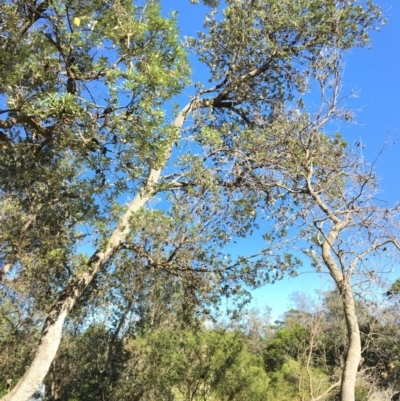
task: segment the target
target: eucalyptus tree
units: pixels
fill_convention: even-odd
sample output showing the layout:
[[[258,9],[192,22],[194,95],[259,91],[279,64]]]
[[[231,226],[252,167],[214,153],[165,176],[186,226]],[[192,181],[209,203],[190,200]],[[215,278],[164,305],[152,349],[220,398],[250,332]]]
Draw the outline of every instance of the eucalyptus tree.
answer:
[[[223,252],[223,248],[234,236],[245,236],[254,225],[257,212],[253,205],[262,203],[276,213],[276,200],[283,202],[276,180],[271,181],[267,192],[245,174],[244,148],[258,142],[252,139],[255,127],[265,126],[271,134],[261,146],[272,151],[276,146],[274,131],[287,128],[299,132],[284,111],[286,105],[309,88],[310,79],[331,75],[335,71],[329,55],[368,43],[368,31],[381,21],[380,9],[371,3],[325,0],[230,0],[210,12],[197,39],[187,38],[184,48],[179,39],[175,16],[163,17],[159,1],[65,1],[7,0],[0,3],[0,72],[1,112],[0,127],[1,237],[2,285],[15,294],[23,293],[35,302],[37,310],[46,316],[37,349],[29,367],[14,389],[1,400],[28,400],[45,377],[59,347],[64,321],[76,304],[75,314],[83,311],[87,302],[100,296],[99,287],[122,268],[166,270],[200,297],[219,287],[222,294],[240,295],[242,281],[255,286],[267,278],[259,269],[273,265],[277,270],[286,270],[296,265],[296,260],[273,249],[285,233],[286,219],[278,232],[266,235],[269,247],[253,257],[239,256],[236,260]],[[173,101],[191,83],[186,51],[194,52],[209,70],[209,82],[196,85],[194,96],[180,109]],[[287,148],[280,148],[280,169],[296,155]],[[316,149],[323,138],[314,134],[310,138]],[[157,208],[157,193],[166,203]],[[218,1],[203,1],[215,8]],[[269,161],[261,170],[268,171],[271,165]],[[324,149],[336,151],[336,144]]]
[[[326,54],[321,62],[330,64],[330,74],[315,76],[321,90],[321,103],[314,115],[287,107],[286,116],[267,125],[255,127],[252,133],[247,132],[247,141],[242,151],[240,176],[252,181],[259,188],[264,187],[267,194],[278,186],[284,192],[277,192],[281,196],[293,198],[293,206],[275,212],[276,218],[286,222],[289,212],[294,225],[298,225],[303,241],[298,246],[311,260],[313,268],[328,272],[334,281],[342,303],[347,330],[347,348],[343,366],[341,382],[341,400],[350,401],[355,399],[356,378],[361,358],[361,338],[356,306],[355,288],[368,299],[369,286],[382,284],[386,273],[390,272],[396,262],[400,248],[399,231],[399,206],[390,204],[377,199],[378,179],[374,171],[374,164],[370,165],[360,155],[357,143],[351,148],[339,133],[329,134],[329,123],[334,120],[348,120],[352,117],[349,110],[341,107],[339,99],[341,66],[339,53]]]

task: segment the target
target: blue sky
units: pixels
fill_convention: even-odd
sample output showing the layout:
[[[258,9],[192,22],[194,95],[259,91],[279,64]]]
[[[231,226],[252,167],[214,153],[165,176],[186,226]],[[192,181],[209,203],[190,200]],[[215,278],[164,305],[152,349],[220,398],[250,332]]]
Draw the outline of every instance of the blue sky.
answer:
[[[356,118],[353,123],[341,128],[342,133],[350,144],[360,140],[365,147],[361,150],[366,160],[373,161],[386,142],[392,144],[378,160],[377,171],[381,179],[381,198],[393,203],[400,201],[400,187],[399,183],[400,165],[400,2],[396,0],[378,0],[374,2],[381,6],[388,21],[387,25],[383,26],[380,32],[372,32],[372,49],[353,49],[345,56],[345,72],[342,93],[344,94],[354,91],[358,92],[358,97],[350,100],[348,104],[355,110]],[[300,272],[299,276],[295,278],[288,277],[272,285],[267,285],[253,292],[254,299],[252,305],[261,308],[265,305],[271,306],[273,318],[277,318],[290,307],[290,295],[294,292],[304,292],[311,294],[318,290],[328,290],[332,284],[329,277],[315,273],[306,264]],[[164,10],[179,10],[178,18],[182,35],[192,36],[202,28],[202,19],[206,8],[200,5],[194,6],[187,0],[169,0],[164,3]],[[202,80],[202,67],[193,62],[194,80]],[[249,253],[258,246],[253,242],[248,248]]]
[[[400,170],[400,37],[400,2],[393,0],[377,1],[383,8],[389,23],[379,32],[372,32],[372,49],[355,49],[346,56],[345,83],[344,91],[354,88],[359,91],[359,97],[352,102],[355,109],[362,108],[356,114],[356,123],[348,126],[343,133],[350,143],[361,138],[366,147],[363,155],[370,160],[374,158],[383,145],[386,139],[391,138],[396,145],[386,151],[377,163],[377,170],[381,179],[381,188],[383,192],[383,197],[394,202],[400,200],[399,174]]]

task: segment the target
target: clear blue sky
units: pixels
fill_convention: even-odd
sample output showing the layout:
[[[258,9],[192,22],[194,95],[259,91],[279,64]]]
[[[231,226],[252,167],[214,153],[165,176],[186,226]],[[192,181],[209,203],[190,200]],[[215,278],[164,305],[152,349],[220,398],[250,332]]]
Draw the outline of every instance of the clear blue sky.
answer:
[[[344,79],[343,94],[356,90],[359,97],[351,100],[350,106],[354,108],[356,113],[355,123],[342,128],[342,133],[350,144],[361,140],[365,147],[362,151],[365,158],[372,161],[386,142],[396,143],[384,153],[379,160],[377,166],[377,171],[381,179],[381,198],[393,203],[400,200],[400,40],[400,2],[396,0],[376,0],[375,3],[381,6],[388,21],[387,25],[381,28],[381,32],[372,32],[372,49],[355,49],[347,54]],[[272,314],[275,319],[290,306],[289,296],[294,292],[303,292],[312,293],[318,289],[328,290],[331,280],[327,277],[312,273],[312,268],[305,266],[296,278],[286,278],[273,285],[268,285],[253,292],[254,300],[252,305],[261,307],[266,304],[272,308]],[[202,29],[202,19],[206,8],[200,5],[194,6],[189,4],[189,0],[166,0],[163,5],[165,10],[178,10],[180,27],[183,35],[191,36]],[[202,80],[202,68],[197,63],[193,63],[194,80]],[[252,249],[249,248],[249,253],[258,246],[252,242]]]

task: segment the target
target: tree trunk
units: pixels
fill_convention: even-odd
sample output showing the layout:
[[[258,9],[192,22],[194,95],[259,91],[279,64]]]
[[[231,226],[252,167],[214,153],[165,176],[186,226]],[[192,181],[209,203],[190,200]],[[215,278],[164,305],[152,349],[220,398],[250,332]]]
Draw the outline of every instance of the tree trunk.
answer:
[[[347,329],[348,345],[345,360],[345,365],[343,370],[341,382],[340,401],[355,401],[355,391],[357,371],[361,357],[361,341],[357,315],[356,316],[354,297],[350,281],[353,268],[349,267],[347,277],[337,265],[331,254],[332,246],[340,232],[347,226],[348,220],[342,221],[335,216],[331,217],[335,224],[327,236],[322,245],[322,256],[325,264],[329,270],[330,274],[334,280],[339,291],[343,305]],[[320,202],[320,207],[324,210],[324,204]],[[331,214],[327,212],[328,215],[332,216]]]
[[[2,397],[0,401],[28,401],[44,380],[56,355],[62,336],[62,330],[65,318],[104,265],[122,245],[130,231],[129,226],[129,221],[133,213],[139,211],[154,195],[157,191],[157,184],[162,171],[162,167],[155,169],[150,169],[147,179],[138,193],[129,205],[127,210],[120,220],[117,226],[109,238],[105,251],[97,250],[88,262],[87,271],[81,275],[79,279],[67,285],[50,311],[44,325],[39,343],[32,362],[23,376],[11,392]],[[172,126],[179,131],[183,124],[187,115],[194,106],[192,102],[183,108],[176,118]],[[165,154],[165,162],[169,159],[172,148],[172,142]]]
[[[345,360],[345,364],[342,376],[340,401],[355,401],[355,394],[356,378],[360,360],[361,358],[361,340],[358,321],[355,309],[355,305],[354,298],[350,283],[344,281],[341,289],[340,290],[343,304],[348,336],[348,347]]]
[[[37,348],[32,362],[24,375],[10,393],[2,397],[0,401],[27,401],[34,393],[43,381],[56,355],[62,336],[62,330],[65,319],[75,304],[95,277],[104,264],[110,259],[121,246],[129,232],[129,219],[131,215],[141,209],[154,194],[154,185],[158,180],[161,170],[151,170],[147,182],[139,193],[133,200],[108,241],[107,247],[105,251],[97,251],[88,262],[87,271],[81,275],[79,279],[68,285],[63,291],[56,302],[51,309],[48,315],[43,328],[39,344]]]

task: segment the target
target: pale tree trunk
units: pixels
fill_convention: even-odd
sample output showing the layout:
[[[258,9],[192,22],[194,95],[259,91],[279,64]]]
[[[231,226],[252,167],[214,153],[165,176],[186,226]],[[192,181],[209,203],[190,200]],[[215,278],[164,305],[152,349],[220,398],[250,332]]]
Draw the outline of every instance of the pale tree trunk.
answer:
[[[348,223],[346,219],[342,221],[329,213],[327,213],[331,218],[335,224],[327,236],[322,244],[322,257],[326,266],[335,282],[340,294],[343,306],[346,323],[348,342],[348,346],[345,359],[345,364],[341,381],[340,401],[355,401],[355,391],[357,371],[361,357],[361,341],[359,327],[355,307],[354,297],[350,281],[352,271],[354,266],[349,268],[347,274],[343,274],[343,270],[339,268],[335,260],[332,256],[332,245],[335,241],[341,230],[345,228]],[[323,210],[327,210],[321,202],[320,205]]]
[[[122,217],[109,239],[105,251],[96,251],[89,261],[86,272],[81,275],[78,279],[65,288],[49,312],[42,331],[40,340],[32,362],[23,376],[14,388],[9,393],[2,397],[0,401],[27,401],[39,387],[45,378],[56,355],[62,336],[63,325],[66,317],[105,263],[120,249],[129,233],[129,220],[133,214],[141,209],[153,197],[157,190],[156,186],[163,168],[158,169],[150,169],[148,177],[141,189],[129,205],[128,209]],[[178,130],[182,127],[186,116],[192,106],[190,102],[177,117],[173,125]],[[166,152],[166,162],[169,157],[171,149]]]
[[[354,298],[350,283],[347,282],[343,284],[341,290],[341,296],[343,304],[347,330],[348,342],[348,347],[346,355],[344,369],[342,375],[341,392],[340,401],[355,401],[355,394],[356,378],[359,365],[361,358],[361,340],[358,321],[355,309],[355,305]]]
[[[115,253],[121,246],[129,231],[129,226],[128,221],[132,213],[140,210],[153,195],[152,187],[154,186],[155,180],[149,180],[154,185],[148,185],[134,199],[111,236],[106,249],[104,252],[98,251],[91,257],[87,267],[88,271],[82,274],[79,279],[68,285],[63,291],[56,302],[51,309],[44,324],[39,344],[35,352],[34,358],[26,372],[12,391],[3,397],[0,401],[27,401],[33,394],[43,381],[56,355],[62,336],[62,330],[65,319],[75,304],[95,277],[101,268]]]

